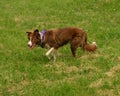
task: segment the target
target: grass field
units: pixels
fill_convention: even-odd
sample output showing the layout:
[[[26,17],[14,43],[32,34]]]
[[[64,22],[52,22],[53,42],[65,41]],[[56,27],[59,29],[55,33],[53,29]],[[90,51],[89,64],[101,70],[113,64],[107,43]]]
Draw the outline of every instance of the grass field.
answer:
[[[0,0],[0,96],[120,96],[120,31],[120,0]],[[44,55],[46,50],[39,48],[34,48],[31,52],[27,46],[27,41],[28,43],[26,32],[37,28],[40,30],[55,28],[67,27],[68,26],[75,26],[86,30],[88,37],[88,42],[96,41],[98,46],[98,50],[94,53],[82,52],[81,48],[77,50],[78,58],[74,59],[71,54],[69,44],[63,48],[59,49],[60,56],[58,57],[56,62],[48,61]]]

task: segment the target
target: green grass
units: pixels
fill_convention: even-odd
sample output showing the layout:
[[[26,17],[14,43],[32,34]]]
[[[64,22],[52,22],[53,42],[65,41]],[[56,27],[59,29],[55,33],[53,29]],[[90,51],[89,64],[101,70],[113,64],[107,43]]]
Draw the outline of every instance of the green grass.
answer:
[[[119,96],[120,94],[120,62],[120,31],[120,5],[119,0],[0,0],[0,96]],[[79,48],[77,52],[78,58],[74,59],[71,54],[69,44],[60,49],[59,50],[60,56],[58,57],[56,62],[48,61],[44,55],[46,50],[39,48],[35,48],[31,51],[28,49],[27,44],[28,40],[27,39],[26,31],[33,30],[37,28],[40,30],[55,28],[67,27],[68,26],[74,26],[82,28],[88,33],[88,42],[96,41],[98,46],[98,50],[94,53],[82,52]]]

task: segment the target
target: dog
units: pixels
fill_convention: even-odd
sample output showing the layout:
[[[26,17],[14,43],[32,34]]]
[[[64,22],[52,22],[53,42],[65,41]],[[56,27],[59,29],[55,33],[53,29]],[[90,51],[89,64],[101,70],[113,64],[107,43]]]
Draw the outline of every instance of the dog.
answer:
[[[81,47],[83,51],[95,52],[97,48],[97,46],[95,42],[91,43],[93,44],[88,44],[87,40],[87,36],[86,32],[82,29],[75,27],[65,27],[67,28],[53,29],[49,30],[45,30],[41,32],[40,33],[38,29],[36,29],[32,32],[27,32],[28,36],[28,41],[29,39],[28,45],[30,49],[32,49],[36,46],[41,46],[43,48],[47,48],[48,50],[45,55],[47,55],[45,56],[49,58],[47,59],[50,59],[49,55],[52,53],[53,53],[54,62],[56,60],[57,50],[61,47],[67,44],[68,43],[70,43],[72,53],[73,57],[76,57],[76,51],[78,47]]]

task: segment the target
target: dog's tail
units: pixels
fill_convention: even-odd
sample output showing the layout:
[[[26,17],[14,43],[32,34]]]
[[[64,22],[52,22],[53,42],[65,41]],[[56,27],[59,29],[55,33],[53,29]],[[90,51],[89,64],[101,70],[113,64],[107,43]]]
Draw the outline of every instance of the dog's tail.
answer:
[[[96,42],[92,42],[92,44],[88,44],[84,46],[84,50],[91,52],[95,52],[97,48]]]
[[[97,46],[96,42],[92,42],[92,44],[89,44],[87,41],[87,35],[86,33],[84,37],[83,35],[83,46],[82,47],[83,51],[94,52],[96,51],[97,47]]]

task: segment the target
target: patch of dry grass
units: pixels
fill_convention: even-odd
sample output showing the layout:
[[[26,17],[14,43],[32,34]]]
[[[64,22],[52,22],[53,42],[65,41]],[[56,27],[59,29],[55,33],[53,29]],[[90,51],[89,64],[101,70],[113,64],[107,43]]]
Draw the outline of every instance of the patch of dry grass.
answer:
[[[109,71],[105,73],[108,77],[113,77],[117,74],[115,73],[119,73],[120,71],[120,65],[115,65],[117,66],[112,67]]]

